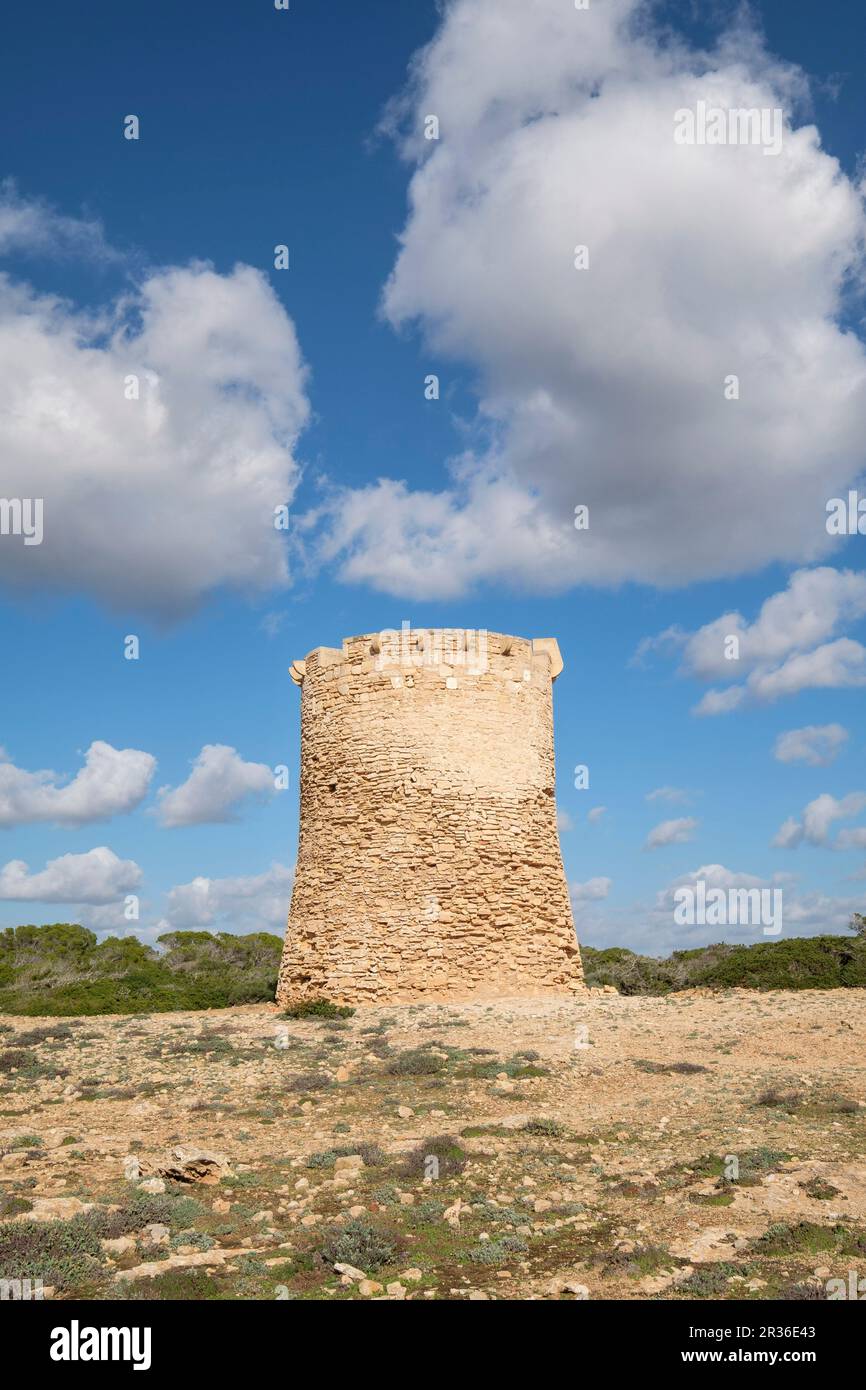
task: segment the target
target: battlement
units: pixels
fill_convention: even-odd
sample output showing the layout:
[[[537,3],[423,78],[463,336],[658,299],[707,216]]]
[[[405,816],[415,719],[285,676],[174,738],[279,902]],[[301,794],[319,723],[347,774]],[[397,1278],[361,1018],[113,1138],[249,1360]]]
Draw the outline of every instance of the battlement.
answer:
[[[528,681],[534,678],[555,680],[564,668],[558,644],[555,638],[529,639],[477,629],[412,628],[405,622],[400,630],[390,629],[344,638],[340,648],[322,646],[315,648],[302,660],[293,661],[290,671],[293,681],[300,686],[307,676],[317,677],[327,670],[334,677],[361,673],[407,671],[431,671],[446,680],[459,674],[478,676],[489,672],[512,681]]]

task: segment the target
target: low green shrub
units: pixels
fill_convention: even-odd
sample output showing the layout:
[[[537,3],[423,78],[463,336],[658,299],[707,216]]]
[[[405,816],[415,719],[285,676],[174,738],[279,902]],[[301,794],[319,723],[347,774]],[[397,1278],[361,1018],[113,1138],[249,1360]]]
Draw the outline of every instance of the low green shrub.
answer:
[[[355,1012],[354,1008],[337,1005],[323,998],[312,1000],[305,1000],[289,1006],[280,1017],[296,1020],[310,1018],[328,1020],[339,1020],[351,1018]]]

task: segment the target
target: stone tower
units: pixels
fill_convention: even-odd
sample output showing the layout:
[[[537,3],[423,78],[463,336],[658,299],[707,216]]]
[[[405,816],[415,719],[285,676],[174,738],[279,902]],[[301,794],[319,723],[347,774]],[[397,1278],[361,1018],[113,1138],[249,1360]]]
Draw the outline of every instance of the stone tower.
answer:
[[[278,1004],[321,997],[349,1004],[574,993],[583,990],[582,970],[558,839],[554,790],[552,683],[563,667],[556,641],[450,629],[415,630],[344,638],[341,648],[320,647],[292,666],[292,677],[301,688],[300,834],[296,873],[277,993]]]

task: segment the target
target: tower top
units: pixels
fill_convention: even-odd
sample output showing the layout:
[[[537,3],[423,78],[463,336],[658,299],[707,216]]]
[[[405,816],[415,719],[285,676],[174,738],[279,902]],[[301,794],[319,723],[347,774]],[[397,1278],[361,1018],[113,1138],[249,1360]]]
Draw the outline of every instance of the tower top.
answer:
[[[515,668],[527,668],[540,673],[540,668],[545,668],[553,682],[564,668],[557,639],[551,637],[530,639],[478,629],[441,628],[413,628],[405,621],[400,630],[390,629],[344,638],[340,648],[320,646],[310,651],[305,658],[293,661],[290,670],[292,681],[300,687],[307,673],[308,664],[317,671],[339,665],[363,672],[428,667],[450,676],[457,672],[478,675],[491,670],[512,678]]]

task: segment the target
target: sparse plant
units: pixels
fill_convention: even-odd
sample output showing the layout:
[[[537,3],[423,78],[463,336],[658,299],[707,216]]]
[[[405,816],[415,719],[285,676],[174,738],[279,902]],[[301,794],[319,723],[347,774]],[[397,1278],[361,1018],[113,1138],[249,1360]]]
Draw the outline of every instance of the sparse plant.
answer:
[[[840,1190],[821,1177],[816,1176],[807,1181],[801,1181],[798,1185],[808,1197],[817,1200],[830,1200],[841,1196]]]
[[[757,1098],[755,1104],[761,1106],[779,1109],[791,1114],[801,1107],[804,1098],[802,1092],[791,1089],[785,1090],[774,1087],[770,1087],[763,1091]]]
[[[330,1077],[323,1073],[307,1073],[297,1075],[288,1079],[284,1083],[285,1089],[290,1092],[305,1093],[326,1089],[331,1083]]]
[[[406,1075],[415,1076],[432,1075],[442,1071],[446,1064],[444,1059],[422,1048],[402,1050],[387,1063],[386,1071],[392,1075]]]
[[[557,1120],[549,1118],[534,1118],[526,1122],[522,1127],[522,1132],[532,1135],[544,1137],[561,1138],[568,1134],[567,1127]]]
[[[468,1156],[455,1137],[447,1135],[439,1135],[424,1140],[407,1156],[402,1165],[401,1172],[405,1178],[418,1180],[426,1176],[430,1167],[430,1160],[435,1158],[438,1178],[447,1179],[455,1176],[462,1172],[468,1160]]]
[[[320,1258],[329,1266],[339,1263],[351,1264],[367,1273],[374,1272],[393,1263],[397,1258],[400,1242],[396,1234],[374,1224],[364,1217],[354,1218],[340,1229],[335,1229],[326,1235],[319,1249]]]
[[[472,1263],[498,1265],[506,1262],[511,1258],[522,1256],[528,1252],[529,1246],[526,1240],[520,1236],[509,1234],[495,1240],[480,1242],[475,1246],[466,1251],[464,1259]]]

